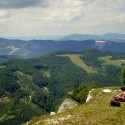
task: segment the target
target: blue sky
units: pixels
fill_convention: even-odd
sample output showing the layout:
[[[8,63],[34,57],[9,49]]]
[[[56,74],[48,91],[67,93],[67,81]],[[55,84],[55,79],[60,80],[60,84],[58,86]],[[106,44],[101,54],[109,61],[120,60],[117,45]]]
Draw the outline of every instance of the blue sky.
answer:
[[[125,35],[125,0],[0,0],[0,36],[3,37],[23,37],[44,36],[61,36],[75,33],[86,34],[94,34],[115,33],[124,33]]]

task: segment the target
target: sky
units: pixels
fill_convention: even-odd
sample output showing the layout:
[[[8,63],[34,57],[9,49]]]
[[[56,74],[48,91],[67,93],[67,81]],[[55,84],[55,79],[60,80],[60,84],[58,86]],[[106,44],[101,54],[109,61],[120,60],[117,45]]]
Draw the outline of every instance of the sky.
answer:
[[[95,34],[116,33],[120,33],[125,34],[125,0],[0,0],[0,37],[25,37],[46,36],[61,36],[75,33],[84,34]]]

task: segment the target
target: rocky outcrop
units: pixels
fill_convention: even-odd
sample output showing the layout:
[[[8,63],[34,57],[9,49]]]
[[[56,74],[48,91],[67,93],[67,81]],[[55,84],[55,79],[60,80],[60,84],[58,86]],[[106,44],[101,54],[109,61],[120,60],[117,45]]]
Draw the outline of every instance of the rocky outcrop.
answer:
[[[90,93],[87,95],[86,103],[87,102],[91,99],[93,98],[91,94],[92,91],[96,89],[92,89],[88,92]]]
[[[78,106],[77,102],[76,102],[73,100],[69,99],[65,99],[59,108],[57,112],[58,113],[64,112],[65,111],[69,109],[72,109]]]

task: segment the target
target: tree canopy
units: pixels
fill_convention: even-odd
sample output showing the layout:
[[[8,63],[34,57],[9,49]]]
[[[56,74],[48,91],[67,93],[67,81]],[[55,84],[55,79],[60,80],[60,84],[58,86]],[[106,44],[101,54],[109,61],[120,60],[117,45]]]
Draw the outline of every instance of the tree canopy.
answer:
[[[122,83],[125,84],[125,66],[122,70]]]

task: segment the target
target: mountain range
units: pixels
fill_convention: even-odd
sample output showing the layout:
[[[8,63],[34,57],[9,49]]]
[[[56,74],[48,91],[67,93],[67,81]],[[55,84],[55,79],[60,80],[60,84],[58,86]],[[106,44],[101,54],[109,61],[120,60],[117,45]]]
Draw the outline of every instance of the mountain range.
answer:
[[[97,34],[90,35],[92,34],[71,34],[66,36],[61,39],[61,40],[65,40],[63,41],[68,40],[72,40],[81,41],[89,39],[97,40],[101,39],[99,40],[111,40],[117,42],[122,41],[120,42],[125,42],[125,34],[110,33],[106,33],[108,34],[97,35]]]
[[[81,51],[86,49],[90,49],[94,48],[96,49],[109,51],[120,52],[125,52],[125,39],[124,41],[125,35],[123,34],[107,34],[99,36],[100,35],[85,35],[76,34],[68,36],[67,36],[57,41],[51,40],[28,40],[30,41],[9,39],[0,38],[0,54],[3,55],[14,55],[19,56],[25,58],[30,58],[39,56],[49,52],[57,51],[62,50],[66,50]],[[103,39],[106,38],[108,39]]]

